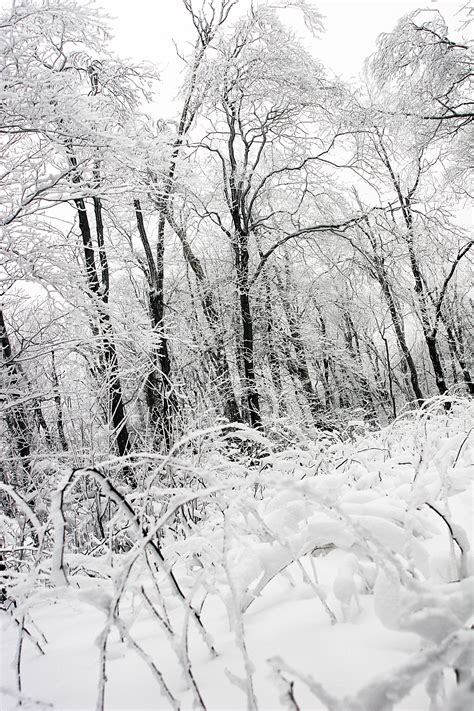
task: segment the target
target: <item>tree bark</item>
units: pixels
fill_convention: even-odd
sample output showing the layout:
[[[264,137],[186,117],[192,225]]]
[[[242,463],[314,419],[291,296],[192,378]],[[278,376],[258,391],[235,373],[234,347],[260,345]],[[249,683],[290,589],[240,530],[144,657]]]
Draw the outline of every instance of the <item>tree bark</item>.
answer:
[[[54,397],[56,412],[56,424],[60,445],[64,451],[68,451],[68,443],[65,435],[64,424],[64,420],[62,406],[62,401],[59,386],[59,381],[56,366],[55,353],[53,349],[51,353],[52,363],[52,377],[54,392]]]
[[[311,415],[315,423],[319,424],[321,420],[322,404],[318,394],[313,385],[309,371],[307,360],[306,349],[300,328],[298,316],[289,300],[288,290],[290,281],[290,271],[288,261],[286,267],[287,281],[286,289],[279,274],[275,268],[276,280],[280,294],[281,301],[289,329],[289,342],[293,348],[295,355],[291,368],[293,373],[297,380],[308,405]]]
[[[7,411],[6,422],[14,443],[14,447],[18,453],[24,470],[28,473],[30,469],[31,447],[31,434],[27,411],[25,405],[21,402],[16,405]],[[21,396],[20,386],[21,374],[14,360],[11,344],[4,319],[3,311],[0,307],[0,339],[2,351],[2,366],[6,374],[7,385],[13,389],[14,393],[13,398],[14,400]]]
[[[276,396],[275,399],[277,409],[275,414],[279,416],[287,410],[285,402],[280,399],[283,392],[283,385],[281,377],[280,361],[275,343],[275,321],[274,310],[272,304],[272,295],[269,280],[265,278],[264,283],[266,292],[265,296],[266,324],[266,346],[267,358],[270,370],[271,377]]]
[[[379,132],[380,155],[384,164],[387,169],[396,192],[406,230],[406,241],[408,249],[410,266],[414,281],[414,289],[418,302],[423,333],[432,365],[438,390],[441,395],[445,395],[448,390],[443,367],[438,349],[436,325],[432,326],[430,320],[427,295],[425,291],[425,285],[419,264],[416,256],[413,231],[413,216],[411,202],[417,188],[421,170],[421,166],[414,184],[405,197],[402,191],[401,184],[394,171]],[[445,403],[448,410],[450,403]]]
[[[411,353],[406,341],[402,318],[399,313],[389,281],[383,265],[379,263],[376,271],[376,275],[387,303],[399,347],[409,372],[411,386],[418,405],[421,405],[424,401],[424,397],[419,382],[418,373]]]
[[[231,422],[241,422],[242,419],[233,388],[231,375],[225,349],[225,345],[218,310],[215,303],[213,292],[200,260],[193,251],[184,231],[176,222],[168,210],[168,221],[181,243],[184,257],[194,274],[198,284],[201,304],[205,318],[213,336],[214,342],[210,355],[216,372],[217,380],[217,387],[220,394],[224,416]]]
[[[259,394],[256,377],[254,358],[254,332],[253,319],[250,305],[249,288],[249,264],[248,235],[243,232],[235,234],[234,241],[235,266],[237,278],[238,299],[242,329],[242,338],[241,343],[244,372],[244,385],[247,405],[251,426],[259,430],[263,429],[261,417]]]
[[[79,220],[79,226],[83,244],[88,290],[88,294],[95,308],[97,334],[101,340],[101,363],[99,369],[106,379],[108,394],[110,418],[113,424],[115,441],[120,456],[126,456],[130,451],[131,447],[127,424],[119,371],[118,358],[113,335],[113,329],[107,308],[109,293],[108,266],[104,243],[101,200],[94,197],[94,206],[101,273],[100,278],[96,265],[94,248],[88,215],[84,199],[78,197],[75,202]]]
[[[357,387],[359,398],[366,417],[370,414],[374,420],[377,414],[372,394],[372,389],[370,383],[363,372],[363,365],[358,334],[350,314],[346,311],[344,314],[344,320],[346,327],[346,341],[347,347],[352,357],[357,365],[358,371],[353,374]]]

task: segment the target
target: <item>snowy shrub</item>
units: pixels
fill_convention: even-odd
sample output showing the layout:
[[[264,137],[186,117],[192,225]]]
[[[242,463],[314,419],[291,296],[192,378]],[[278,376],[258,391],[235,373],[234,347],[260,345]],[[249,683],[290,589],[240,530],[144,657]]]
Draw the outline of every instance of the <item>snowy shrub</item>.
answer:
[[[3,516],[4,536],[1,571],[4,606],[16,626],[15,670],[5,691],[7,703],[36,695],[35,654],[48,659],[49,634],[37,628],[38,616],[50,627],[56,610],[77,609],[82,616],[98,614],[101,621],[96,639],[97,708],[108,708],[106,684],[117,644],[127,645],[118,657],[135,653],[157,683],[164,703],[171,707],[218,707],[223,695],[235,693],[238,705],[264,709],[270,688],[279,693],[282,707],[377,711],[394,707],[423,683],[433,709],[460,709],[470,696],[471,626],[474,592],[468,525],[472,470],[472,404],[459,400],[447,414],[436,400],[419,413],[410,413],[385,428],[348,440],[323,437],[283,448],[243,427],[232,435],[221,428],[206,430],[185,441],[167,456],[138,454],[127,464],[141,473],[143,487],[134,491],[113,482],[123,461],[112,458],[95,467],[70,471],[49,462],[51,488],[45,497],[49,511],[40,513],[5,486],[17,513],[15,520]],[[369,668],[363,688],[352,688],[344,697],[328,689],[318,672],[318,638],[310,643],[311,674],[284,659],[284,649],[262,661],[257,642],[247,640],[252,620],[271,615],[271,626],[279,626],[279,616],[270,612],[286,589],[290,625],[293,603],[296,629],[303,634],[297,606],[313,600],[318,629],[340,641],[352,630],[378,625],[409,647],[403,661],[374,676]],[[260,454],[249,463],[248,453],[227,455],[226,443],[231,436],[247,442]],[[215,695],[207,700],[208,685],[204,685],[208,668],[215,669]],[[231,651],[233,637],[240,659]]]

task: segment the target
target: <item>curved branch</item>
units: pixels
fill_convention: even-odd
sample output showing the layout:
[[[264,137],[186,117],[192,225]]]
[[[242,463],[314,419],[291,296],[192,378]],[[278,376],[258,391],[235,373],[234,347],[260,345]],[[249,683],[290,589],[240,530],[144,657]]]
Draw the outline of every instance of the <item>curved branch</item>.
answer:
[[[334,224],[326,224],[303,228],[287,235],[279,240],[261,255],[260,261],[253,275],[249,281],[250,288],[252,287],[260,275],[266,263],[273,253],[282,245],[293,239],[306,234],[311,234],[319,232],[324,232],[335,233],[340,231],[344,231],[349,227],[358,223],[367,217],[367,215],[362,215],[343,222]]]
[[[449,272],[445,279],[436,305],[435,318],[435,322],[433,330],[435,333],[441,316],[441,312],[442,304],[450,282],[460,261],[468,252],[474,244],[474,240],[471,240],[460,249],[456,258],[452,264]]]

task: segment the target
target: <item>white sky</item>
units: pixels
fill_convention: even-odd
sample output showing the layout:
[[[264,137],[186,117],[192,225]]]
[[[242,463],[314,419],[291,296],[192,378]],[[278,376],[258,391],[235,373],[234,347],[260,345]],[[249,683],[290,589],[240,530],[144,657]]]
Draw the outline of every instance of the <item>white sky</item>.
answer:
[[[438,9],[447,20],[451,30],[457,30],[458,23],[455,14],[468,0],[400,0],[312,0],[315,6],[325,17],[326,31],[319,40],[314,40],[314,54],[328,67],[346,79],[356,77],[362,68],[364,59],[375,50],[377,36],[382,32],[391,32],[400,16],[418,8]],[[177,58],[172,39],[176,41],[181,51],[186,51],[186,42],[193,39],[191,22],[183,8],[181,0],[99,0],[98,4],[113,18],[111,24],[114,35],[113,47],[119,55],[137,60],[144,59],[156,63],[160,69],[162,80],[160,92],[163,111],[158,114],[166,117],[170,107],[169,102],[176,94],[181,64]],[[245,6],[245,0],[239,0]]]

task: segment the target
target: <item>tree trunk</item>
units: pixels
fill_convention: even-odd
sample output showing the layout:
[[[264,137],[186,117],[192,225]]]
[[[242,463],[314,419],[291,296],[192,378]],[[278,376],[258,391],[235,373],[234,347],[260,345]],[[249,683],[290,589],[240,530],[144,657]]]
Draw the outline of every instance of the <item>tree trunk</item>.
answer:
[[[63,451],[68,451],[68,443],[65,434],[61,395],[59,387],[59,381],[56,366],[54,349],[51,353],[52,363],[52,379],[54,391],[54,397],[56,412],[56,424],[59,441]]]
[[[424,397],[420,387],[417,370],[409,348],[406,342],[402,318],[399,313],[385,270],[380,264],[379,266],[376,275],[387,303],[391,317],[399,347],[404,359],[409,372],[411,386],[418,405],[421,405],[424,401]]]
[[[373,419],[377,418],[377,414],[372,396],[372,389],[368,380],[363,372],[363,365],[358,334],[356,330],[352,319],[349,313],[345,311],[344,316],[344,320],[346,327],[346,341],[347,347],[357,366],[359,372],[354,372],[354,379],[357,385],[360,401],[366,417],[370,414]]]
[[[210,353],[217,377],[217,387],[220,394],[224,416],[231,422],[241,422],[241,415],[234,392],[228,360],[226,355],[225,346],[218,310],[216,306],[211,286],[198,257],[193,251],[184,231],[176,222],[169,211],[168,213],[168,221],[181,243],[185,260],[195,275],[199,290],[201,304],[206,321],[213,335],[214,343]]]
[[[25,406],[21,401],[17,405],[13,406],[7,410],[6,421],[9,430],[14,444],[14,448],[17,452],[20,458],[24,470],[28,473],[30,469],[31,447],[31,434],[27,411]],[[21,374],[14,360],[12,348],[4,319],[3,311],[0,307],[0,339],[2,351],[2,367],[6,375],[6,386],[12,388],[13,394],[13,400],[21,398],[21,391],[20,386]]]
[[[293,373],[296,377],[307,403],[312,417],[315,423],[319,424],[321,420],[322,405],[318,394],[313,385],[307,363],[306,349],[302,336],[298,320],[298,316],[293,308],[290,304],[288,294],[277,271],[275,270],[281,300],[290,332],[290,342],[293,348],[295,355],[294,361],[292,367]],[[287,276],[289,281],[290,276],[288,262],[287,265]]]
[[[468,393],[472,396],[474,396],[474,384],[463,353],[462,342],[458,344],[458,340],[456,337],[454,329],[450,326],[447,320],[444,316],[441,316],[441,320],[446,330],[448,346],[458,362],[465,382],[467,387]]]
[[[270,284],[268,279],[264,279],[266,292],[265,305],[266,309],[266,348],[267,358],[270,370],[271,377],[275,394],[276,408],[276,415],[280,416],[282,412],[287,412],[286,404],[280,399],[283,392],[283,384],[281,378],[280,363],[275,345],[275,321],[272,304],[272,297]]]
[[[168,342],[164,332],[164,249],[165,219],[161,211],[159,218],[156,257],[154,257],[145,227],[141,205],[139,199],[134,199],[134,206],[138,229],[140,238],[145,251],[148,269],[149,299],[149,308],[151,324],[159,339],[158,347],[154,350],[153,357],[156,371],[149,376],[147,384],[147,402],[149,406],[153,421],[161,420],[161,428],[166,450],[171,448],[173,440],[174,421],[177,409],[177,404],[171,377],[172,371]]]
[[[110,417],[114,430],[114,436],[118,451],[121,457],[127,455],[131,448],[127,425],[120,378],[117,353],[113,336],[113,331],[107,307],[109,292],[108,266],[104,243],[101,202],[99,198],[94,198],[94,206],[101,273],[100,279],[97,269],[91,231],[85,203],[82,198],[77,198],[75,202],[78,214],[80,230],[83,244],[88,290],[88,294],[94,306],[96,313],[96,329],[101,341],[101,362],[98,370],[106,377]]]
[[[414,290],[416,294],[419,306],[422,329],[432,365],[438,390],[442,396],[448,391],[443,368],[437,346],[437,335],[436,324],[432,327],[430,320],[424,282],[415,252],[413,233],[413,217],[411,201],[416,190],[421,172],[421,166],[413,187],[404,197],[399,180],[395,173],[384,145],[382,141],[380,133],[378,133],[379,138],[380,154],[389,174],[396,192],[406,230],[406,241],[408,249],[410,266],[414,280]],[[446,408],[449,409],[449,403],[446,403]]]
[[[296,357],[295,362],[295,371],[308,404],[313,419],[316,423],[320,421],[322,408],[319,396],[313,385],[307,363],[306,350],[301,333],[297,317],[288,304],[285,305],[286,315],[290,330],[290,341],[294,349]]]
[[[414,290],[417,295],[420,311],[420,317],[423,333],[434,372],[436,384],[440,395],[445,395],[448,390],[443,367],[437,345],[437,329],[431,326],[428,310],[423,280],[414,249],[412,237],[412,225],[411,210],[410,210],[407,225],[409,232],[407,241],[408,245],[410,264],[415,283]],[[407,203],[407,211],[411,207]]]
[[[315,303],[318,315],[321,330],[322,350],[322,361],[323,365],[322,369],[323,375],[323,383],[326,409],[330,407],[332,403],[332,400],[330,386],[330,360],[327,354],[327,329],[325,320],[322,315],[320,307]]]
[[[248,235],[241,232],[235,235],[234,244],[235,265],[237,277],[237,283],[242,331],[242,357],[244,369],[244,385],[247,405],[251,426],[257,429],[262,429],[262,424],[259,397],[255,371],[254,356],[254,331],[252,313],[250,308],[248,269],[249,265]]]

